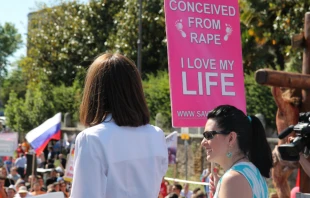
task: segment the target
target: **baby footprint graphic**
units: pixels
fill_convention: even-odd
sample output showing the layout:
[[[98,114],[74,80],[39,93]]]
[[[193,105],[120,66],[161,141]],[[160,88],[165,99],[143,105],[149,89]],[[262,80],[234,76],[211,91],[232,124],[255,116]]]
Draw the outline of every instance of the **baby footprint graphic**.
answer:
[[[182,37],[186,38],[184,37],[186,37],[186,33],[183,31],[183,27],[182,20],[177,20],[175,23],[175,25],[178,31],[181,33]]]
[[[229,37],[232,33],[233,31],[232,27],[228,24],[224,24],[226,25],[226,35],[224,36],[224,40],[227,41]]]

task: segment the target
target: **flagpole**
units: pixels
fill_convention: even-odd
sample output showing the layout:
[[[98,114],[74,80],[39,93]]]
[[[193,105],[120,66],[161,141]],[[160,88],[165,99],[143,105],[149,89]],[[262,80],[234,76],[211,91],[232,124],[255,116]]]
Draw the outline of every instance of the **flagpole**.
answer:
[[[60,130],[60,155],[62,152],[62,147],[63,141],[62,137],[63,133],[62,135],[62,130]],[[57,158],[57,157],[56,156],[56,158]]]
[[[33,185],[34,181],[33,183],[34,179],[34,175],[35,163],[35,155],[37,154],[33,153],[32,156],[32,180],[30,181],[31,183],[31,189],[33,189]]]

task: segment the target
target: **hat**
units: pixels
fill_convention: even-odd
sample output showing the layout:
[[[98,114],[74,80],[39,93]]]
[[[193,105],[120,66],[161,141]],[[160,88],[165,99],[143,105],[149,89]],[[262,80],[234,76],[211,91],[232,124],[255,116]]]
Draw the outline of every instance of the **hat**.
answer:
[[[23,187],[20,187],[18,193],[28,193],[27,188],[25,186],[21,186]]]
[[[16,190],[14,186],[15,185],[11,185],[7,188],[9,189],[13,189],[16,193]]]
[[[18,179],[15,184],[15,186],[22,184],[25,185],[25,181],[21,179]]]
[[[60,173],[64,173],[63,172],[62,168],[58,166],[55,170],[56,170],[56,172]]]

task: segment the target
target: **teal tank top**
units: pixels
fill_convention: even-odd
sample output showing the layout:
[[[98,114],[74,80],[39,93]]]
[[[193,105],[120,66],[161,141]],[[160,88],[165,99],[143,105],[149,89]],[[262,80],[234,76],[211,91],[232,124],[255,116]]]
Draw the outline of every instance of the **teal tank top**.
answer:
[[[252,198],[268,198],[268,187],[264,177],[261,175],[259,170],[250,162],[241,162],[236,164],[227,171],[225,173],[223,176],[228,172],[232,170],[233,170],[241,174],[246,178],[250,185],[252,189],[252,194],[253,194]],[[221,198],[217,196],[220,189],[222,177],[221,177],[218,183],[214,197],[215,198]]]

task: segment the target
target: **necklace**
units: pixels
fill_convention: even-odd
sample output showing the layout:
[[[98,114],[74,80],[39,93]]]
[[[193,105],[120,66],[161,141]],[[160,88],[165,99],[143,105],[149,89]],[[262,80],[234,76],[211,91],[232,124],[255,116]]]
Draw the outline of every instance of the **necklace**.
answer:
[[[239,161],[243,159],[246,159],[247,157],[248,156],[244,156],[240,158],[239,158],[235,161],[233,163],[230,167],[230,168],[228,168],[225,172],[228,170],[234,165]]]

